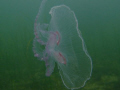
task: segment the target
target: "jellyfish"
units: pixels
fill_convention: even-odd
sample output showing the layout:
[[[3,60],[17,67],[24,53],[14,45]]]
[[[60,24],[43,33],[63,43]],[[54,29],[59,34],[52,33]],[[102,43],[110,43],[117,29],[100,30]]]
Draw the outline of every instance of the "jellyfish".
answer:
[[[78,27],[78,21],[75,14],[69,7],[65,5],[61,5],[53,6],[49,12],[50,16],[51,14],[51,19],[49,23],[41,23],[38,21],[38,17],[39,17],[41,13],[41,9],[44,8],[44,5],[47,0],[43,0],[43,1],[37,16],[36,17],[34,27],[34,31],[35,37],[33,43],[33,48],[34,56],[38,58],[40,60],[45,61],[46,71],[46,76],[50,76],[54,70],[55,64],[56,62],[58,67],[60,75],[64,85],[69,89],[78,89],[84,86],[87,80],[89,80],[92,72],[92,60],[88,52],[83,38],[81,32]]]

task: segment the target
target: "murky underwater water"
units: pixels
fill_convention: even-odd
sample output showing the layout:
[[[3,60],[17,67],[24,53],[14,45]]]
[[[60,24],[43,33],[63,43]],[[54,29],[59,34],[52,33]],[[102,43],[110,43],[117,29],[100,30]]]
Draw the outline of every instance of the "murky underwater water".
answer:
[[[41,0],[34,1],[32,0],[25,0],[27,1],[22,0],[18,1],[14,0],[8,1],[1,0],[0,3],[0,90],[57,90],[67,90],[67,89],[63,84],[56,65],[54,71],[50,77],[46,77],[45,74],[45,69],[46,69],[44,65],[45,63],[40,61],[35,58],[33,53],[32,50],[32,46],[34,35],[33,28],[34,30],[34,21],[38,11],[41,1]],[[93,70],[92,75],[89,81],[87,81],[85,86],[79,90],[119,90],[120,88],[119,86],[120,82],[120,63],[120,38],[119,40],[120,34],[120,20],[119,15],[120,17],[119,5],[120,1],[114,0],[106,0],[108,1],[100,0],[101,1],[95,0],[88,1],[84,0],[73,0],[75,1],[69,0],[69,2],[66,1],[65,4],[69,6],[75,13],[78,20],[79,26],[86,44],[87,49],[92,59],[93,65]],[[50,19],[50,15],[47,14],[47,10],[46,8],[45,13],[49,16],[44,16],[43,20],[44,19],[47,23]],[[49,8],[55,2],[49,2],[47,8]]]

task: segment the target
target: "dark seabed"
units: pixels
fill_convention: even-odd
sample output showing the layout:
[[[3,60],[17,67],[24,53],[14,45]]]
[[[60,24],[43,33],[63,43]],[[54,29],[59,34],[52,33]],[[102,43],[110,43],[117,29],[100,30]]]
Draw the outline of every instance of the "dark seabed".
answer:
[[[63,83],[59,74],[59,71],[56,63],[55,69],[54,71],[50,77],[46,77],[45,74],[46,67],[44,62],[37,60],[37,59],[34,55],[32,49],[33,45],[34,31],[33,32],[34,26],[34,21],[36,16],[38,12],[41,1],[42,0],[0,0],[0,90],[68,90],[63,84]],[[93,70],[91,78],[86,83],[84,87],[78,90],[120,90],[120,34],[120,1],[118,0],[69,0],[69,2],[65,2],[64,4],[68,5],[75,13],[78,20],[79,26],[79,28],[81,31],[89,53],[92,59],[93,65]],[[49,15],[47,11],[44,19],[46,22],[49,21]],[[49,3],[52,4],[52,2]],[[49,9],[49,4],[48,7]],[[48,19],[47,17],[48,14]]]

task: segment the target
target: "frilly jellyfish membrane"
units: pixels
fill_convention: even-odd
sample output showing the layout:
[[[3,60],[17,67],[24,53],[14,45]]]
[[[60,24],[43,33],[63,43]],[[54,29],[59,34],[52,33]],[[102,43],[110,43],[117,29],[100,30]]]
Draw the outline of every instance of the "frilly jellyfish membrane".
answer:
[[[92,60],[90,56],[87,51],[84,40],[83,39],[80,31],[78,28],[78,21],[75,15],[75,14],[68,6],[64,5],[60,5],[52,7],[49,13],[51,15],[51,19],[49,23],[48,24],[44,23],[40,23],[38,19],[40,15],[41,14],[47,0],[43,0],[41,4],[40,8],[35,20],[34,29],[35,39],[34,37],[33,46],[34,56],[38,58],[40,60],[45,61],[46,69],[46,76],[50,76],[54,70],[55,65],[55,61],[57,63],[60,75],[64,85],[69,89],[78,89],[84,86],[87,80],[89,80],[92,72]]]

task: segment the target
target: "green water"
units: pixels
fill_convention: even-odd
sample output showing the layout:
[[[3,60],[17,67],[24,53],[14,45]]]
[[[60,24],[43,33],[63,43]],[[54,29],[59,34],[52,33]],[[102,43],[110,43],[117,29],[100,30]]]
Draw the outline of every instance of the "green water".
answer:
[[[34,27],[34,20],[38,12],[39,7],[41,2],[41,0],[0,0],[0,90],[67,90],[67,89],[63,84],[56,65],[54,71],[50,77],[46,77],[45,74],[45,63],[40,61],[35,58],[32,50],[32,46],[34,35],[33,31]],[[79,28],[81,31],[87,47],[87,49],[93,61],[93,69],[92,76],[90,80],[86,82],[86,85],[82,88],[79,90],[120,90],[120,54],[120,4],[119,6],[120,1],[118,0],[74,0],[74,4],[73,2],[66,3],[75,13],[78,20],[79,26]],[[50,19],[45,17],[46,21]]]

